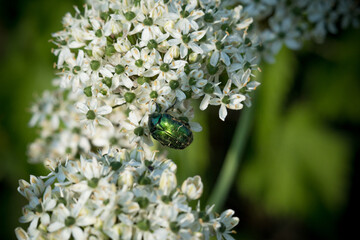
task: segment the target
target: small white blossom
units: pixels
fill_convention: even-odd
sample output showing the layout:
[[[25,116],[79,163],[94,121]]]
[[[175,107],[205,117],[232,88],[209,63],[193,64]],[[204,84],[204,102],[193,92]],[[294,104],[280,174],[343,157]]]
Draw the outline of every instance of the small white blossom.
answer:
[[[76,107],[81,114],[81,118],[80,122],[81,122],[85,129],[87,129],[90,133],[92,136],[95,132],[95,125],[99,124],[108,127],[112,127],[112,123],[106,118],[102,116],[111,113],[112,109],[111,107],[106,105],[99,107],[98,106],[98,102],[96,99],[92,99],[88,104],[80,103],[77,104]]]
[[[130,122],[125,122],[124,121],[123,126],[126,131],[130,131],[132,136],[134,136],[131,140],[130,138],[130,143],[143,141],[147,143],[147,145],[151,146],[152,142],[148,135],[150,135],[147,131],[147,129],[148,115],[143,116],[142,118],[133,111],[132,110],[129,114],[129,118]]]
[[[189,178],[183,182],[181,189],[183,193],[185,193],[188,198],[192,200],[196,200],[197,199],[202,195],[203,189],[203,185],[199,176],[196,176],[192,178]]]
[[[72,235],[76,239],[82,240],[88,238],[84,232],[81,228],[82,227],[90,225],[95,222],[95,218],[91,215],[83,216],[79,215],[81,209],[78,208],[82,207],[77,204],[69,209],[62,204],[60,204],[54,211],[54,217],[55,221],[51,223],[47,229],[51,233],[53,233],[56,238],[69,239]]]
[[[234,211],[232,210],[225,210],[221,215],[221,216],[214,221],[214,224],[217,231],[216,234],[218,240],[220,240],[224,238],[227,239],[234,239],[230,234],[234,232],[232,232],[233,227],[237,225],[239,221],[239,218],[235,217],[233,217]]]
[[[242,102],[246,99],[244,95],[236,93],[234,90],[230,91],[231,84],[231,80],[229,80],[221,93],[220,89],[216,85],[214,94],[217,96],[211,100],[210,103],[212,105],[220,105],[219,115],[220,119],[224,121],[227,115],[227,108],[231,109],[235,109],[237,110],[242,108],[243,106]]]
[[[162,173],[160,180],[159,187],[163,192],[165,196],[166,195],[170,194],[171,191],[174,190],[177,185],[176,177],[174,173],[170,171],[166,170]]]

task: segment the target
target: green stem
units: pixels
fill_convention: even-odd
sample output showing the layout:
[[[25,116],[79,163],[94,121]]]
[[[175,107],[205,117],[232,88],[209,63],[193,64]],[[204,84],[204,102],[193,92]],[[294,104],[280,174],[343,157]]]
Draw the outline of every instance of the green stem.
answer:
[[[218,211],[222,209],[231,187],[233,186],[233,182],[241,162],[241,158],[243,154],[246,145],[252,122],[253,116],[253,110],[254,106],[244,109],[238,122],[236,128],[230,147],[228,151],[222,168],[213,191],[208,201],[208,205],[215,204],[214,210]]]

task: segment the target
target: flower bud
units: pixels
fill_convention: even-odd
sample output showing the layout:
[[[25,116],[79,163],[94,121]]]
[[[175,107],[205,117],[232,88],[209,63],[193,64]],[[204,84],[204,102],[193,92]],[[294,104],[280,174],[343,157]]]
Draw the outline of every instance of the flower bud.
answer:
[[[17,227],[15,230],[15,232],[17,239],[25,240],[30,238],[29,237],[25,230],[24,231],[21,227]]]
[[[166,52],[170,45],[169,45],[168,41],[164,40],[166,41],[162,41],[159,45],[158,43],[157,49],[160,51]]]
[[[160,180],[159,187],[164,193],[166,195],[170,194],[171,191],[176,188],[177,184],[177,180],[175,174],[172,172],[166,169],[167,170],[164,170],[161,176]]]
[[[131,188],[133,184],[134,180],[133,175],[129,170],[125,170],[121,175],[118,180],[118,184],[120,185],[124,185],[128,187],[129,188]]]
[[[118,40],[114,45],[115,50],[118,52],[126,52],[130,50],[131,48],[131,44],[128,40],[124,40],[118,39]]]
[[[174,31],[175,27],[175,25],[174,21],[167,21],[164,26],[164,29],[168,32]]]
[[[197,199],[202,195],[203,189],[203,185],[199,176],[196,176],[192,178],[191,177],[184,181],[181,188],[182,192],[190,199],[193,200]]]
[[[197,61],[198,55],[197,53],[191,53],[189,56],[189,62],[191,63],[195,63]]]
[[[174,46],[172,47],[173,51],[173,56],[174,58],[178,58],[180,55],[180,48],[178,46]]]

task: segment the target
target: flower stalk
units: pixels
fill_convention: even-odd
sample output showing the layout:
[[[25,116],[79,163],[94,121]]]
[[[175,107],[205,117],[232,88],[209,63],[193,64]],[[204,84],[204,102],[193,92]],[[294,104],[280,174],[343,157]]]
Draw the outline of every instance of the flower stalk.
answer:
[[[223,164],[218,177],[216,181],[215,186],[208,200],[208,204],[215,204],[214,210],[218,211],[222,209],[229,194],[231,188],[233,187],[235,178],[237,177],[236,173],[238,172],[242,159],[250,132],[252,127],[253,121],[254,107],[243,110],[239,119],[232,139],[231,144],[228,150]]]

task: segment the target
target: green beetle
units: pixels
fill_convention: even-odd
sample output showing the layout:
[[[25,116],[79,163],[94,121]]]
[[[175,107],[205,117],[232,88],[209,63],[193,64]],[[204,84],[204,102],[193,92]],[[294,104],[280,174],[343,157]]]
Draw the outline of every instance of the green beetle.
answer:
[[[184,149],[192,143],[193,139],[193,134],[188,123],[173,116],[166,113],[162,113],[156,112],[149,115],[148,128],[149,126],[150,133],[154,139],[155,139],[163,145],[171,148],[178,149]]]

